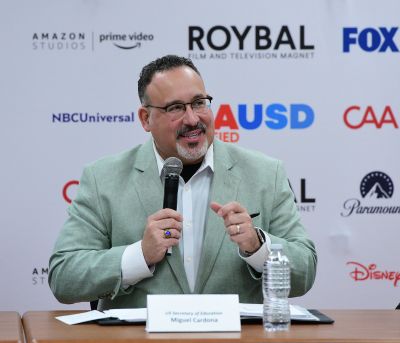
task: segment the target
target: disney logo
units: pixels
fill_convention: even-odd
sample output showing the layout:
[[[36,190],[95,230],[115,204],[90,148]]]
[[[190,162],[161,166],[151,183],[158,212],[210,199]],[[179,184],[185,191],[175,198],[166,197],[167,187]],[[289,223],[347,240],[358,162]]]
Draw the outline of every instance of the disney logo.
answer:
[[[350,265],[354,266],[354,270],[349,273],[351,278],[356,281],[373,280],[389,280],[393,282],[395,288],[400,280],[400,272],[383,270],[381,271],[377,269],[377,265],[372,263],[367,266],[357,262],[351,261],[346,263],[346,265]]]

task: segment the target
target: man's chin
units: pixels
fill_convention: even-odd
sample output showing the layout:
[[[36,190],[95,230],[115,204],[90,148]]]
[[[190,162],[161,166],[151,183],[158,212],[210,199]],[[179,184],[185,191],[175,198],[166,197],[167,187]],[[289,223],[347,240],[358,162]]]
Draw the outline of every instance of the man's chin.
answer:
[[[190,143],[186,146],[182,146],[178,141],[177,146],[177,152],[181,159],[191,162],[195,162],[202,159],[205,155],[207,153],[208,147],[208,142],[206,139],[202,144],[198,143]]]

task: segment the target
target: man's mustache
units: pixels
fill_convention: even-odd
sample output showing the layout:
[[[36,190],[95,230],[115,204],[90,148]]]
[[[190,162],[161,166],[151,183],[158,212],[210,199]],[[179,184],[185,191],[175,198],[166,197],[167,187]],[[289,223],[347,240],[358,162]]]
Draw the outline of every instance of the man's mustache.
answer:
[[[204,134],[206,131],[206,126],[204,123],[198,122],[196,126],[189,126],[185,125],[178,130],[177,133],[177,137],[178,137],[187,133],[188,132],[196,130],[201,130]]]

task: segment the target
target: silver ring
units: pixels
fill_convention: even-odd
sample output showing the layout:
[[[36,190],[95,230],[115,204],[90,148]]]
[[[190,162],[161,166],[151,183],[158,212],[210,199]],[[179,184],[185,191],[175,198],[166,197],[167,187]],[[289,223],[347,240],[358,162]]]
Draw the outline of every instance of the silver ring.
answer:
[[[237,232],[237,234],[240,234],[240,226],[238,223],[236,226]]]

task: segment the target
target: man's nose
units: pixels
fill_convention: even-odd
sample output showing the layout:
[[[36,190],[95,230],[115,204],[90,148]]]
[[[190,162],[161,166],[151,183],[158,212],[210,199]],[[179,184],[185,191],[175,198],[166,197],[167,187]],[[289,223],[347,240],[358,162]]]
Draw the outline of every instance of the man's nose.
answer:
[[[199,117],[193,110],[190,104],[187,104],[186,106],[186,110],[185,114],[183,118],[183,123],[190,126],[195,126],[199,121]]]

